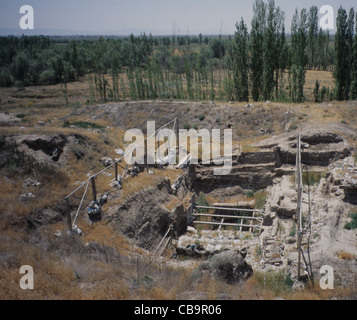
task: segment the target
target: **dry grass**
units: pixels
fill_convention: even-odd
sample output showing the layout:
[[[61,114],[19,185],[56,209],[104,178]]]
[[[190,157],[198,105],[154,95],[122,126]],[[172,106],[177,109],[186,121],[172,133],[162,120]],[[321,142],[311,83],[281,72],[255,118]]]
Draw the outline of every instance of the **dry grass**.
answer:
[[[353,292],[352,287],[338,287],[333,290],[321,290],[319,283],[315,283],[314,286],[309,285],[306,289],[299,291],[294,291],[287,294],[282,297],[289,300],[320,300],[341,299],[345,299],[350,297]]]
[[[272,278],[276,281],[273,286],[267,282],[267,287],[264,287],[261,276],[255,273],[247,282],[237,285],[228,285],[207,275],[197,277],[191,269],[173,269],[164,263],[158,264],[156,258],[138,250],[133,250],[126,240],[119,235],[108,225],[104,223],[100,223],[93,226],[83,225],[84,237],[79,239],[54,238],[50,233],[60,225],[53,225],[49,233],[42,237],[42,242],[37,246],[30,245],[26,236],[22,235],[11,230],[2,230],[0,240],[0,263],[2,271],[0,275],[0,299],[56,299],[75,300],[79,299],[100,300],[123,300],[128,299],[173,300],[189,296],[190,292],[198,292],[208,300],[214,300],[223,296],[228,299],[237,300],[254,300],[259,299],[272,300],[278,297],[291,300],[324,300],[334,298],[348,298],[353,292],[351,288],[337,288],[333,290],[322,291],[316,283],[314,287],[309,286],[301,291],[289,291],[286,287],[282,288],[281,277]],[[35,274],[35,289],[30,291],[20,290],[19,285],[20,276],[19,269],[24,264],[33,266]],[[107,252],[92,252],[89,256],[85,250],[84,243],[94,241],[102,245]],[[110,248],[114,248],[115,252],[111,253]]]
[[[309,70],[306,73],[306,80],[304,89],[307,96],[308,100],[313,100],[313,91],[315,87],[315,83],[317,79],[318,80],[320,84],[320,89],[324,86],[327,88],[334,88],[335,84],[332,72],[331,71]]]
[[[267,138],[268,138],[268,136],[262,135],[262,136],[247,138],[240,141],[239,144],[241,152],[249,153],[250,152],[257,152],[261,151],[261,149],[257,147],[254,146],[254,145],[263,140]]]
[[[256,273],[250,278],[243,285],[232,292],[233,299],[242,300],[274,300],[277,298],[289,300],[328,300],[333,298],[338,299],[345,299],[350,297],[355,292],[352,287],[337,287],[333,290],[322,290],[317,282],[312,286],[309,282],[303,290],[290,290],[281,280],[271,283],[269,283],[268,279],[264,288],[264,282],[260,279],[262,274]]]
[[[79,295],[79,291],[76,287],[75,277],[71,269],[63,265],[59,257],[48,252],[43,251],[43,249],[29,245],[22,239],[3,231],[0,243],[0,250],[5,256],[0,262],[2,266],[2,271],[0,274],[0,299],[46,299],[72,299]],[[21,265],[29,265],[33,267],[35,276],[34,281],[35,286],[34,290],[22,290],[19,286],[19,282],[22,276],[19,272]]]
[[[355,259],[355,255],[352,254],[348,252],[342,250],[337,253],[338,258],[344,260],[351,260]]]
[[[58,85],[34,86],[26,87],[26,91],[20,91],[16,88],[0,88],[0,96],[2,103],[1,110],[10,110],[15,112],[20,109],[22,114],[26,110],[39,109],[37,110],[45,109],[49,107],[65,107],[65,99],[61,85],[57,84]],[[69,105],[73,108],[74,104],[78,102],[79,104],[84,105],[91,99],[90,94],[90,88],[89,77],[94,75],[88,75],[75,82],[69,83],[67,87],[69,101]],[[316,79],[319,80],[321,88],[325,86],[332,89],[334,86],[334,81],[331,71],[326,71],[308,70],[306,74],[305,94],[309,101],[313,101],[313,91]],[[215,70],[215,79],[224,78],[225,74],[225,71],[219,70]],[[122,73],[120,77],[127,86],[128,81],[126,73]],[[129,99],[129,93],[127,89],[124,97],[121,91],[121,99]],[[111,77],[107,74],[105,77],[111,85]],[[215,85],[216,97],[218,93],[218,84]],[[207,97],[209,97],[209,88],[206,87]],[[62,109],[63,115],[70,110]]]
[[[133,194],[138,193],[142,191],[154,188],[162,181],[165,179],[169,179],[171,183],[172,183],[183,174],[181,170],[174,170],[169,168],[165,170],[163,169],[152,169],[154,172],[153,176],[147,172],[141,172],[138,176],[132,177],[127,177],[122,183],[122,189],[113,197],[115,197],[111,203],[115,205],[121,204],[127,197]]]
[[[165,203],[165,207],[170,211],[174,210],[179,205],[182,203],[179,199],[175,197],[176,198],[172,198],[169,202]]]
[[[29,176],[24,177],[16,175],[7,177],[7,176],[0,177],[0,192],[2,195],[2,212],[1,217],[24,217],[37,209],[45,208],[57,203],[65,194],[65,192],[62,187],[67,181],[66,176],[61,170],[55,171],[56,170],[47,171],[47,169],[40,169],[40,173],[39,171],[35,178],[41,181],[41,186],[32,186],[25,188],[23,185],[24,180]],[[20,200],[20,194],[32,193],[36,198],[28,198],[26,201]],[[32,175],[31,178],[35,179]]]
[[[91,226],[87,223],[81,223],[81,228],[84,234],[83,239],[84,242],[96,242],[105,246],[111,247],[116,249],[119,254],[128,254],[132,248],[129,242],[110,225],[105,222],[100,222]]]

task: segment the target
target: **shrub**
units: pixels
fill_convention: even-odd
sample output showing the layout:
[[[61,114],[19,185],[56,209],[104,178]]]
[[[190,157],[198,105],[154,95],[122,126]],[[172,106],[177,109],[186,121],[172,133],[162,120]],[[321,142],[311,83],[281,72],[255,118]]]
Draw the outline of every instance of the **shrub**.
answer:
[[[296,223],[294,222],[289,234],[290,237],[295,237],[296,235]]]
[[[198,118],[200,121],[204,121],[205,117],[205,115],[201,114],[198,116]]]
[[[316,80],[315,85],[315,87],[313,91],[314,96],[315,100],[316,103],[320,102],[320,98],[319,91],[320,85],[318,80]]]
[[[56,77],[54,71],[51,69],[45,69],[40,75],[40,83],[43,84],[51,84],[56,82]]]
[[[353,213],[350,215],[351,221],[347,223],[345,223],[347,224],[343,227],[348,230],[352,230],[357,229],[357,212],[355,213]]]
[[[264,190],[258,190],[260,191],[253,190],[249,190],[244,194],[249,198],[253,198],[255,201],[255,205],[257,209],[263,209],[266,203],[267,195],[266,191]]]
[[[253,190],[248,190],[246,193],[246,197],[251,198],[253,198],[255,193],[255,191]]]
[[[200,192],[197,200],[197,205],[200,206],[208,206],[210,205],[207,200],[205,194],[202,192]],[[200,213],[204,213],[208,211],[205,209],[199,209],[198,212]]]
[[[88,122],[84,121],[80,121],[71,123],[69,121],[65,121],[63,127],[69,127],[72,125],[73,125],[80,128],[87,129],[96,129],[103,130],[104,128],[104,127],[95,123]]]
[[[320,180],[326,176],[325,173],[321,172],[312,171],[310,172],[303,172],[303,178],[302,176],[303,182],[303,184],[306,185],[310,186],[317,185],[319,184]]]
[[[257,209],[263,209],[266,203],[267,196],[267,192],[265,190],[261,190],[256,192],[255,191],[253,198],[254,196],[255,204]]]
[[[3,87],[10,87],[14,82],[14,80],[10,72],[7,68],[1,68],[0,71],[0,86]]]
[[[328,97],[329,93],[329,89],[324,86],[323,86],[320,92],[320,101],[323,102],[325,101],[325,96],[327,95]]]
[[[291,277],[283,271],[274,271],[270,270],[272,271],[262,272],[255,272],[254,277],[262,289],[263,288],[264,290],[268,290],[274,293],[275,296],[291,291],[292,285],[293,285],[293,281]]]

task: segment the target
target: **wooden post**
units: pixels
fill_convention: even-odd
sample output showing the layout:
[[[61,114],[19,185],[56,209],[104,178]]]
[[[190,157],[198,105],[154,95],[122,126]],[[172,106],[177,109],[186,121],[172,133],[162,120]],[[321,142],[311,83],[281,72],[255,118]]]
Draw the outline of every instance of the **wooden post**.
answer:
[[[251,228],[250,227],[249,232],[253,232],[253,228]],[[255,216],[255,212],[253,212],[253,219]],[[253,224],[253,220],[251,220],[252,222]]]
[[[302,182],[301,161],[301,136],[299,133],[297,146],[296,167],[297,189],[297,213],[296,215],[298,228],[297,235],[297,239],[298,261],[298,271],[297,269],[298,276],[297,276],[299,281],[301,277],[301,255],[302,233],[302,215],[301,211],[302,195]]]
[[[177,164],[178,164],[180,160],[179,157],[179,120],[180,119],[176,118],[176,156]]]
[[[146,168],[148,171],[148,152],[147,154],[148,144],[147,139],[145,139],[144,144],[144,169]]]
[[[71,216],[70,207],[69,198],[64,199],[66,200],[66,214],[67,218],[68,230],[70,232],[72,232],[72,225]]]
[[[170,241],[169,239],[170,246],[172,243],[173,238],[174,240],[174,225],[172,222],[170,225]]]
[[[91,178],[92,186],[92,191],[93,197],[93,201],[96,201],[97,200],[97,196],[95,182],[95,178],[93,177]]]
[[[115,181],[118,181],[118,165],[116,161],[115,166]]]
[[[118,179],[118,167],[116,162],[115,161],[114,168],[114,180],[117,181]]]

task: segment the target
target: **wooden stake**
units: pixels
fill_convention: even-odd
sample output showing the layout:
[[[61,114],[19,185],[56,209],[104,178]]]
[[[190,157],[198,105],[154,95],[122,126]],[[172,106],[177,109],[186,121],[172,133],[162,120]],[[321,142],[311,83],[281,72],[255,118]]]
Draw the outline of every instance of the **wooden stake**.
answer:
[[[92,187],[93,201],[96,201],[97,199],[96,187],[95,182],[95,178],[93,177],[92,179],[91,177]]]
[[[297,197],[297,226],[298,224],[297,230],[298,228],[297,235],[297,239],[298,261],[298,271],[297,269],[298,276],[298,280],[300,280],[301,276],[301,255],[302,233],[302,216],[301,212],[302,194],[302,182],[301,161],[301,136],[299,133],[297,147],[296,165]]]
[[[144,169],[145,167],[148,168],[148,160],[147,147],[148,143],[147,142],[147,138],[144,142]]]
[[[66,214],[67,218],[68,230],[70,232],[72,232],[72,225],[71,216],[70,207],[69,198],[66,198]]]
[[[180,119],[176,118],[176,156],[178,164],[180,160],[179,157],[179,120]]]
[[[118,165],[119,164],[115,163],[115,181],[118,181]]]

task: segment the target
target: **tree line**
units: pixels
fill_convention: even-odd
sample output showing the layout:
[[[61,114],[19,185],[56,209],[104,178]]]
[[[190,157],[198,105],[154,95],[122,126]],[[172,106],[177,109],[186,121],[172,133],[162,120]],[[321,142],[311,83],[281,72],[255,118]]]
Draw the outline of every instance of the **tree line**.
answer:
[[[318,10],[316,6],[311,7],[309,11],[304,8],[300,13],[296,10],[292,20],[289,42],[287,39],[285,27],[285,14],[275,4],[275,0],[270,0],[266,3],[261,0],[256,0],[253,8],[254,12],[250,34],[243,18],[237,23],[234,43],[233,62],[236,99],[240,101],[248,101],[250,96],[254,101],[267,100],[301,102],[305,100],[304,91],[306,69],[326,70],[333,67],[334,62],[333,55],[333,49],[330,45],[330,33],[318,28]]]
[[[16,86],[21,87],[32,85],[61,84],[67,97],[67,83],[86,75],[90,87],[88,100],[93,101],[154,99],[203,100],[254,101],[281,101],[302,102],[306,99],[304,89],[307,69],[333,71],[336,84],[334,88],[321,88],[317,79],[313,93],[316,102],[335,99],[340,100],[357,99],[357,49],[356,14],[352,8],[348,13],[341,7],[338,12],[336,36],[331,36],[328,32],[319,28],[318,9],[315,5],[308,10],[295,11],[289,31],[285,29],[285,13],[276,5],[274,0],[256,0],[253,6],[253,17],[249,27],[243,19],[236,23],[236,33],[230,37],[185,36],[155,37],[144,34],[136,37],[132,35],[126,38],[73,39],[60,43],[45,36],[0,37],[0,86]]]

